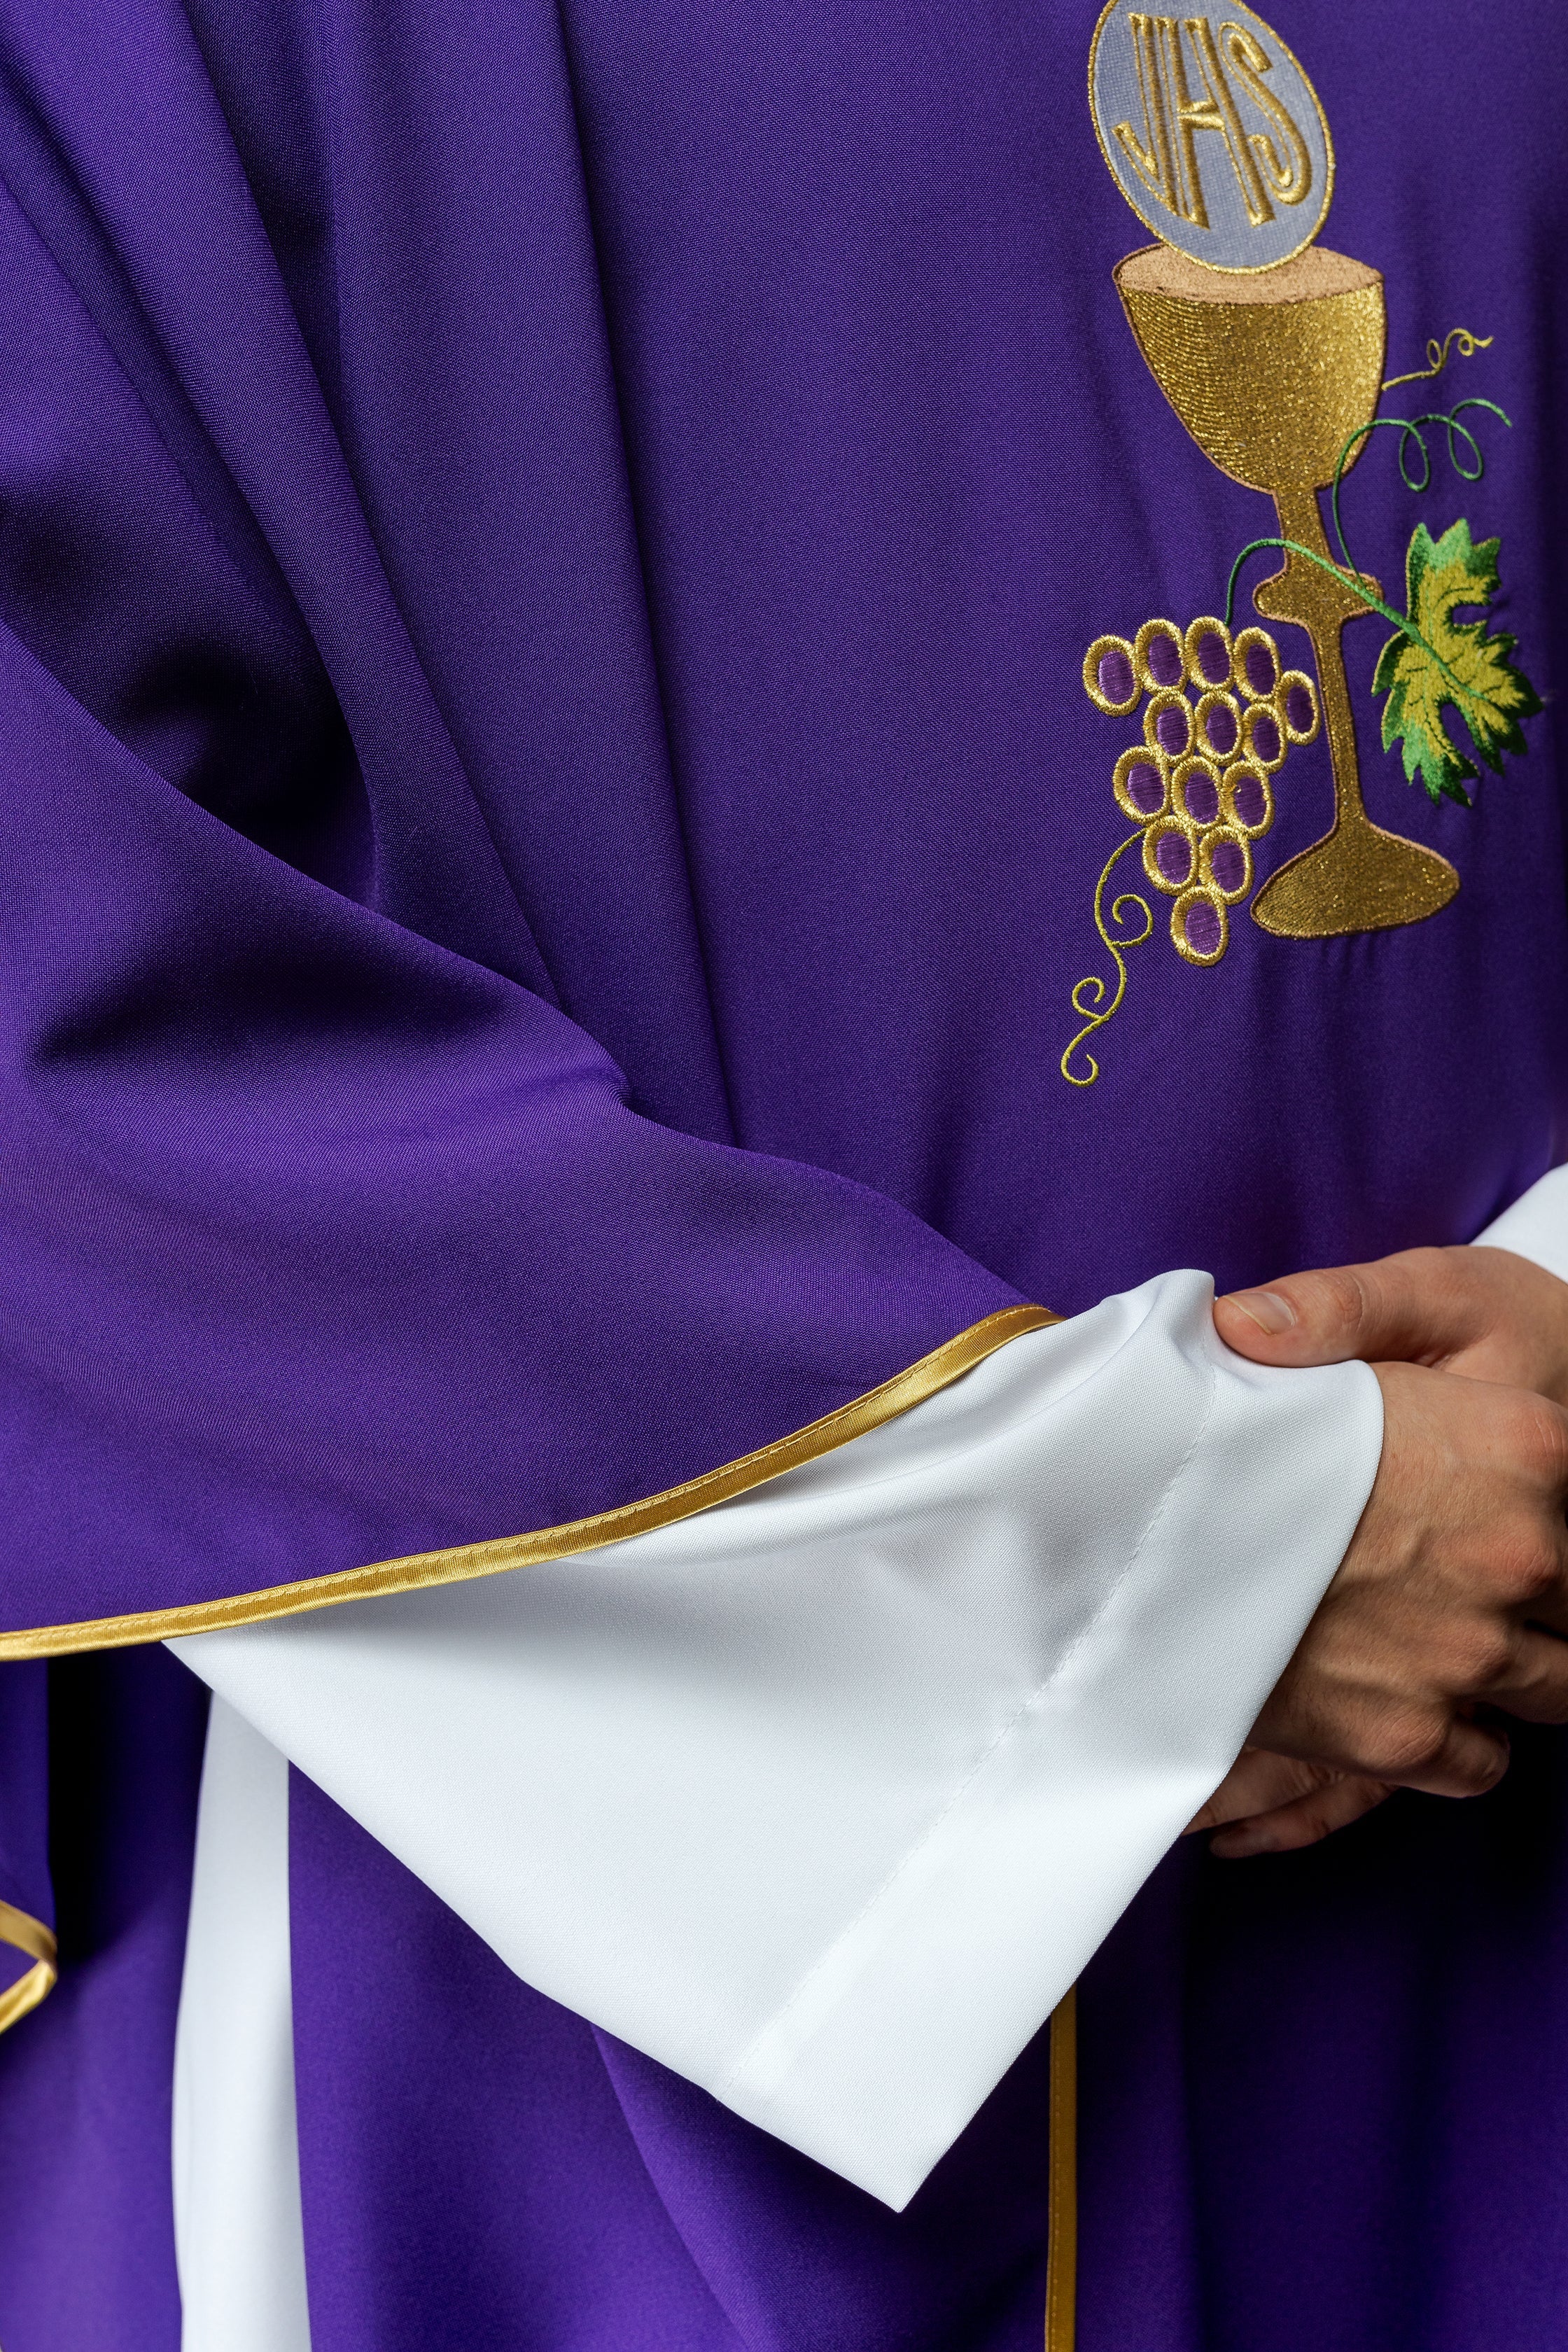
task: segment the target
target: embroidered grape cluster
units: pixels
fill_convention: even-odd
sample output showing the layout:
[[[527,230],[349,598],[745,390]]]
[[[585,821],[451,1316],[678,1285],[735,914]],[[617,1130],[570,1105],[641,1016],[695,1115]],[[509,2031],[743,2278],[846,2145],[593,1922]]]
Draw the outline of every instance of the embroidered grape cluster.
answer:
[[[1142,741],[1122,751],[1112,772],[1115,800],[1142,833],[1142,866],[1152,887],[1173,900],[1169,930],[1175,949],[1189,963],[1217,964],[1228,945],[1229,909],[1246,901],[1253,884],[1252,844],[1268,831],[1275,814],[1271,782],[1291,746],[1313,741],[1321,722],[1317,690],[1305,672],[1282,668],[1275,640],[1256,625],[1233,633],[1217,618],[1203,615],[1184,631],[1163,618],[1146,622],[1132,641],[1110,634],[1095,639],[1084,659],[1083,682],[1092,702],[1109,715],[1126,717],[1143,704]]]

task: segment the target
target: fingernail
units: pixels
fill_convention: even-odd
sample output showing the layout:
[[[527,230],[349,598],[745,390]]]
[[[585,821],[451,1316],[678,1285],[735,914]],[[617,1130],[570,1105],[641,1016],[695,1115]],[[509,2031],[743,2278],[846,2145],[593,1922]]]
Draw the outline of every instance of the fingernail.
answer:
[[[1216,1834],[1211,1841],[1211,1852],[1219,1859],[1243,1859],[1275,1852],[1278,1846],[1277,1837],[1272,1831],[1255,1822],[1233,1825]]]
[[[1236,1307],[1245,1314],[1268,1336],[1279,1335],[1294,1326],[1298,1319],[1295,1310],[1284,1297],[1269,1290],[1263,1289],[1227,1294],[1224,1302]]]

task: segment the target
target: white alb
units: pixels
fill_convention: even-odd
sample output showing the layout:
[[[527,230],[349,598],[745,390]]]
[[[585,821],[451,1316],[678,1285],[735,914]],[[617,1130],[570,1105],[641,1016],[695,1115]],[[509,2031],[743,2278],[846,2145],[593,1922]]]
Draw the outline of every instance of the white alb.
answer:
[[[310,2352],[294,2094],[288,1866],[288,1768],[286,1759],[219,1697],[214,1698],[204,1761],[192,1902],[175,2044],[173,2144],[176,2254],[183,2313],[182,2352]]]
[[[901,2207],[1048,2014],[1166,1848],[1224,1775],[1348,1543],[1374,1475],[1382,1435],[1378,1386],[1360,1364],[1281,1374],[1236,1358],[1215,1337],[1206,1276],[1173,1273],[1055,1328],[1019,1338],[941,1394],[834,1454],[693,1519],[572,1560],[178,1642],[172,1646],[239,1713],[444,1898],[519,1975],[895,2207]]]

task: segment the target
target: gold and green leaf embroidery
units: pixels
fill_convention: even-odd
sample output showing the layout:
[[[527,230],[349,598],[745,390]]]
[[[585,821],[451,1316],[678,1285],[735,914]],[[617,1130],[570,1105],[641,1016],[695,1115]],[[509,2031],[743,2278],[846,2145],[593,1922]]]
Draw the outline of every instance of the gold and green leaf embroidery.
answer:
[[[1435,803],[1444,795],[1468,806],[1464,782],[1479,778],[1475,761],[1457,747],[1445,723],[1445,711],[1455,710],[1468,730],[1475,751],[1494,772],[1500,772],[1503,754],[1526,750],[1519,721],[1543,708],[1531,682],[1510,659],[1518,640],[1510,635],[1489,633],[1485,613],[1499,587],[1498,538],[1474,543],[1468,520],[1460,519],[1434,541],[1424,523],[1417,525],[1410,541],[1406,563],[1407,611],[1400,630],[1384,646],[1373,679],[1373,692],[1388,695],[1383,716],[1383,744],[1387,751],[1401,743],[1406,779],[1419,775]],[[1464,624],[1454,619],[1456,610],[1479,607],[1484,616]]]
[[[1423,523],[1415,527],[1406,553],[1406,611],[1387,604],[1352,562],[1340,509],[1342,478],[1363,439],[1382,430],[1397,433],[1399,470],[1406,487],[1420,493],[1429,488],[1433,470],[1423,431],[1433,427],[1445,432],[1453,469],[1468,483],[1480,480],[1485,465],[1476,435],[1461,419],[1465,410],[1488,411],[1508,427],[1511,420],[1494,402],[1469,397],[1448,412],[1431,412],[1411,419],[1378,415],[1352,434],[1340,455],[1331,486],[1331,514],[1343,567],[1285,538],[1258,540],[1243,550],[1232,568],[1225,611],[1230,619],[1241,567],[1258,548],[1281,548],[1341,579],[1363,607],[1394,624],[1397,634],[1384,644],[1374,676],[1373,692],[1387,695],[1381,736],[1385,751],[1401,744],[1406,781],[1420,777],[1435,805],[1445,797],[1472,806],[1463,784],[1480,776],[1474,761],[1455,743],[1442,715],[1453,709],[1467,725],[1476,753],[1498,774],[1505,753],[1522,754],[1528,748],[1519,721],[1544,708],[1529,677],[1510,659],[1519,640],[1489,630],[1485,613],[1500,586],[1497,538],[1476,543],[1463,517],[1435,541]],[[1489,340],[1456,329],[1444,345],[1430,344],[1436,373],[1456,340],[1461,352],[1487,347]],[[1457,623],[1456,611],[1478,607],[1481,618]]]

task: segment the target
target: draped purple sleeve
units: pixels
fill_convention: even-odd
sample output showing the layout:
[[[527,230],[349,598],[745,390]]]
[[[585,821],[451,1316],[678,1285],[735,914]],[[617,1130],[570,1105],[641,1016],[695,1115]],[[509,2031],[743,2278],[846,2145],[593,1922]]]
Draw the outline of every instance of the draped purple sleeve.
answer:
[[[620,699],[591,740],[572,644],[533,649],[540,706],[502,792],[490,738],[461,755],[405,625],[184,20],[151,6],[133,40],[112,16],[12,5],[0,232],[7,531],[0,568],[0,1107],[6,1169],[0,1259],[0,1477],[7,1496],[0,1630],[54,1626],[185,1604],[567,1520],[659,1491],[797,1428],[870,1388],[1016,1295],[892,1202],[831,1173],[733,1148],[647,660],[608,560],[556,587],[564,632],[603,640],[587,692]],[[574,530],[614,541],[623,517],[584,514],[581,480],[563,488]]]
[[[12,641],[0,645],[0,762],[9,810],[3,898],[9,1234],[0,1265],[5,1320],[6,1618],[16,1626],[157,1607],[570,1518],[660,1488],[752,1448],[859,1392],[1013,1295],[889,1202],[829,1175],[684,1136],[629,1110],[609,1057],[537,996],[307,879],[194,805],[106,736]]]

